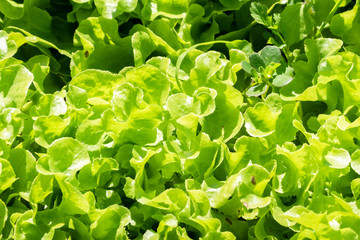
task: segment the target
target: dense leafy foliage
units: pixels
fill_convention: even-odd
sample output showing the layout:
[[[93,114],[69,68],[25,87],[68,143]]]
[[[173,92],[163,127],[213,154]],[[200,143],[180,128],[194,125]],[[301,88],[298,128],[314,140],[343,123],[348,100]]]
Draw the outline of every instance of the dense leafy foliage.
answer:
[[[170,0],[0,0],[0,239],[278,239],[359,239],[360,227],[360,1],[342,0]]]

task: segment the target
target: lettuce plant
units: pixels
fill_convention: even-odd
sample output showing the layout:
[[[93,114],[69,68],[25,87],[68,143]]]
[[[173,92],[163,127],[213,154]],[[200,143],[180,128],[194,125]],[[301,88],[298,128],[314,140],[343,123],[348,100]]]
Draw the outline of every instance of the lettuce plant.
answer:
[[[360,1],[342,0],[193,0],[0,0],[0,239],[205,239],[350,239],[357,239],[360,233]]]

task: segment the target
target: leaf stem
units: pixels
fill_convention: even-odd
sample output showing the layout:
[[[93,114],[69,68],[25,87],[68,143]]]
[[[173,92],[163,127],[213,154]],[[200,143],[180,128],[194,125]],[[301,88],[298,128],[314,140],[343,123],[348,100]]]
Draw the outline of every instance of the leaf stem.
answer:
[[[318,37],[321,33],[323,29],[324,29],[326,25],[333,16],[337,10],[340,6],[340,5],[343,1],[344,0],[339,0],[332,9],[329,14],[324,21],[323,21],[315,35],[315,37]]]
[[[285,40],[281,34],[280,33],[278,29],[270,25],[266,26],[271,30],[271,32],[279,38],[283,45],[284,43],[285,45],[285,49],[281,48],[282,52],[283,52],[287,60],[289,60],[289,53],[288,55],[289,50],[286,44]],[[272,5],[267,11],[267,15],[269,15],[274,8],[278,3],[276,3]]]

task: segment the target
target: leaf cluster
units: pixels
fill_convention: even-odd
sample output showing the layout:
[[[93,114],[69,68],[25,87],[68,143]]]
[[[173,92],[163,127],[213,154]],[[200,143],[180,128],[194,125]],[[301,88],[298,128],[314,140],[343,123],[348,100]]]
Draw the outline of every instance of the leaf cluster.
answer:
[[[0,0],[0,239],[228,239],[357,239],[360,234],[360,89],[360,1],[342,0],[126,0]]]

